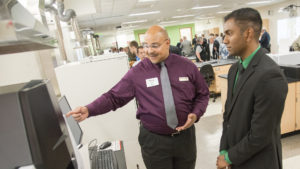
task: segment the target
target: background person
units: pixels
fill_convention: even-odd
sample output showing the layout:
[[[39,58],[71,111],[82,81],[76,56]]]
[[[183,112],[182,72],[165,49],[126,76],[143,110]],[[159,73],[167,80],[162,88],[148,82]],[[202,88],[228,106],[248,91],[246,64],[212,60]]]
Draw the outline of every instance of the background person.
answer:
[[[146,58],[146,56],[143,46],[139,46],[137,49],[137,57],[140,59],[134,63],[133,66],[135,66],[145,58]]]
[[[259,42],[260,42],[261,47],[265,48],[268,52],[269,54],[270,52],[270,36],[268,32],[267,32],[265,28],[263,28],[262,31],[261,38]]]
[[[190,41],[186,39],[188,38],[185,36],[183,38],[183,43],[182,41],[180,48],[182,49],[181,52],[182,50],[182,55],[185,56],[191,55],[190,54],[192,50],[192,46]]]

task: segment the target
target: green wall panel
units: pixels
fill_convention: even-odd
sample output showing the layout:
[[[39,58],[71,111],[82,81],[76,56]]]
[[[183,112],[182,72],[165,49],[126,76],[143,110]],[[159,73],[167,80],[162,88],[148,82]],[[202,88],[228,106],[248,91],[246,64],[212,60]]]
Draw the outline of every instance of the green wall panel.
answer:
[[[177,46],[175,45],[179,42],[180,38],[180,29],[182,28],[186,28],[191,27],[192,29],[192,38],[194,37],[195,33],[195,25],[193,24],[187,24],[183,25],[169,26],[165,27],[165,28],[167,31],[169,35],[171,41],[171,45]]]

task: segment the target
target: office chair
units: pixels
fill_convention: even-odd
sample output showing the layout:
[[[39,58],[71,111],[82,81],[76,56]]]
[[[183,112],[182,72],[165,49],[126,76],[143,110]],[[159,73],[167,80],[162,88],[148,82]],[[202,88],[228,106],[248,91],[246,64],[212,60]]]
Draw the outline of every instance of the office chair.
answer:
[[[215,76],[213,68],[211,64],[206,64],[204,65],[200,68],[200,72],[204,78],[208,86],[209,88],[210,86],[213,82],[215,80]],[[213,99],[213,101],[214,103],[216,99],[216,95],[217,96],[215,92],[211,92],[210,90],[210,97],[214,98]]]

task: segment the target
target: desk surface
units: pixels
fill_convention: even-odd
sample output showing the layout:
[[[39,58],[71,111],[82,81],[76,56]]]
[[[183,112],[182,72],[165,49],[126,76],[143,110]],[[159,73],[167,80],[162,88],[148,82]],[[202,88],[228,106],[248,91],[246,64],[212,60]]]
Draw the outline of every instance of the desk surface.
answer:
[[[221,78],[228,79],[228,74],[222,74],[218,76]]]
[[[186,57],[187,59],[192,60],[196,60],[196,56],[190,56]]]
[[[204,62],[196,62],[195,65],[199,68],[205,65],[210,64],[214,67],[218,66],[229,65],[227,64],[232,64],[238,61],[239,60],[233,59],[228,59],[224,60],[223,59],[219,60],[212,60]]]
[[[204,62],[195,62],[195,64],[198,68],[206,64],[212,64],[213,67],[218,66],[226,65],[228,64],[232,64],[238,61],[238,59],[220,59],[218,60],[212,60]],[[196,56],[187,56],[189,57],[185,57],[190,60],[195,60],[196,58]]]

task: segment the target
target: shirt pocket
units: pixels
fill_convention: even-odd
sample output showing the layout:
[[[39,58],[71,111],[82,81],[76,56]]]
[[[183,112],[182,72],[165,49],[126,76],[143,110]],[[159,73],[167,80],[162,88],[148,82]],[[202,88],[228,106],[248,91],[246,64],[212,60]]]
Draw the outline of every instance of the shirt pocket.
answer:
[[[177,95],[181,98],[186,100],[192,100],[194,98],[195,94],[195,87],[191,80],[188,76],[178,76],[171,79],[170,79],[172,87],[172,88],[176,94]]]

